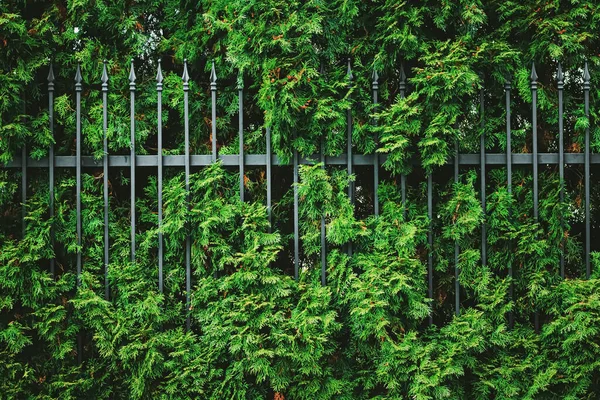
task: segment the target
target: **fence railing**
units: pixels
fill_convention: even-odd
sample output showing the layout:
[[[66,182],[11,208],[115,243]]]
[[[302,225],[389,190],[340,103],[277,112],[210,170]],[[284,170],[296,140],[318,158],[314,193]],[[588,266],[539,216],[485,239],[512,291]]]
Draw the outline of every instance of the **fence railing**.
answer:
[[[189,131],[189,76],[186,61],[183,68],[183,91],[185,155],[163,155],[162,104],[163,77],[159,60],[156,80],[157,108],[158,155],[136,155],[135,137],[136,128],[135,111],[136,77],[132,61],[129,75],[130,103],[130,129],[131,139],[129,155],[109,155],[107,141],[108,119],[108,76],[105,61],[101,79],[103,112],[104,154],[101,160],[81,154],[81,95],[83,84],[79,66],[75,76],[76,126],[76,156],[55,156],[53,144],[49,149],[49,157],[38,160],[26,157],[26,149],[4,167],[22,169],[22,200],[24,208],[27,201],[27,173],[29,168],[49,168],[50,217],[54,217],[55,172],[56,168],[76,168],[77,254],[77,277],[80,284],[82,268],[81,236],[82,232],[81,176],[83,168],[103,168],[105,297],[109,299],[110,291],[108,277],[110,240],[108,231],[109,197],[108,168],[130,168],[131,246],[131,262],[136,260],[135,179],[137,168],[157,168],[158,196],[158,288],[163,292],[163,239],[160,227],[163,220],[162,199],[163,167],[185,167],[185,185],[189,201],[190,179],[190,168],[210,165],[219,159],[225,167],[239,167],[240,199],[244,201],[244,172],[246,166],[261,166],[266,168],[266,200],[269,219],[271,223],[272,189],[272,167],[288,165],[293,166],[294,260],[295,279],[299,276],[300,260],[299,203],[297,187],[299,179],[299,164],[314,164],[317,159],[325,165],[345,165],[350,175],[354,166],[373,166],[374,194],[373,214],[379,215],[379,201],[377,194],[380,167],[387,159],[386,154],[354,154],[352,142],[352,108],[347,108],[347,151],[339,156],[324,156],[322,140],[320,153],[312,157],[301,157],[294,151],[291,163],[284,162],[272,153],[270,127],[265,129],[266,154],[244,154],[244,88],[241,84],[237,87],[239,100],[239,155],[220,155],[217,151],[217,76],[213,62],[210,78],[212,151],[209,155],[190,154]],[[584,164],[585,277],[590,278],[591,231],[590,226],[590,164],[600,164],[600,154],[591,154],[589,123],[585,131],[584,153],[566,153],[564,149],[564,114],[563,109],[564,75],[559,64],[557,74],[558,108],[558,153],[539,153],[537,139],[537,74],[533,65],[530,77],[532,101],[532,154],[513,154],[511,146],[511,82],[505,81],[506,153],[486,153],[486,138],[484,128],[484,88],[480,90],[479,114],[483,133],[480,139],[480,154],[461,154],[457,142],[454,157],[447,162],[454,164],[454,180],[458,180],[460,166],[480,166],[481,204],[485,213],[486,189],[486,166],[505,166],[507,170],[507,186],[509,195],[512,191],[512,165],[532,166],[533,179],[533,218],[537,222],[539,217],[538,178],[540,165],[558,165],[560,182],[564,181],[564,165]],[[428,234],[428,296],[433,299],[433,215],[432,174],[427,174],[427,207],[430,224]],[[191,243],[188,233],[185,245],[186,300],[189,310],[191,287]],[[54,73],[51,65],[48,76],[48,107],[50,132],[54,134]],[[321,281],[324,286],[327,281],[325,216],[321,220]],[[455,243],[455,313],[460,314],[460,288],[458,262],[460,247]],[[590,76],[586,62],[583,72],[584,113],[589,119]],[[483,222],[481,232],[481,261],[484,266],[487,262],[486,226]],[[372,76],[372,99],[374,106],[378,103],[379,77],[375,71]],[[406,205],[406,176],[400,175],[401,200]],[[406,87],[406,75],[401,67],[400,74],[400,94],[403,98]],[[561,251],[560,276],[565,277],[565,259]],[[354,186],[349,184],[348,195],[354,203]],[[353,78],[349,60],[347,78],[350,86]],[[55,274],[55,260],[50,260],[51,274]],[[352,242],[346,247],[349,255],[353,253]],[[508,274],[512,279],[513,267],[509,264]],[[561,187],[560,200],[564,201],[564,188]],[[51,240],[54,247],[55,233],[52,229]],[[513,325],[513,317],[511,313],[508,324]],[[536,313],[535,324],[539,328],[539,320]],[[509,293],[513,297],[513,286]],[[428,322],[434,322],[431,315]]]

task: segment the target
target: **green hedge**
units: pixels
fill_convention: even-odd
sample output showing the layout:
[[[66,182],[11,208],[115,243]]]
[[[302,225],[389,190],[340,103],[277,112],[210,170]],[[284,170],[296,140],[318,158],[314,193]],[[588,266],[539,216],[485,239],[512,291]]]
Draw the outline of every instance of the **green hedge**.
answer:
[[[220,154],[237,154],[237,83],[245,85],[246,154],[265,152],[264,128],[272,128],[274,153],[288,161],[296,148],[304,157],[316,153],[323,139],[326,155],[339,155],[345,150],[346,110],[352,107],[354,152],[368,154],[375,150],[388,155],[379,189],[381,216],[373,217],[372,170],[359,166],[350,178],[343,168],[302,165],[299,171],[301,270],[297,282],[293,277],[291,168],[274,168],[273,230],[266,219],[264,168],[246,168],[247,202],[239,202],[237,170],[217,164],[192,171],[189,211],[182,169],[165,168],[164,191],[165,293],[158,292],[156,171],[151,167],[138,170],[137,260],[129,263],[129,170],[110,168],[110,301],[104,299],[102,170],[86,169],[83,178],[83,284],[76,286],[75,171],[57,169],[54,220],[49,220],[48,170],[29,168],[24,232],[19,168],[0,168],[0,398],[410,399],[594,399],[600,391],[600,258],[592,252],[592,279],[584,279],[582,166],[566,167],[566,181],[560,183],[556,166],[540,166],[539,223],[532,220],[532,177],[530,167],[514,167],[512,196],[508,194],[505,168],[488,167],[486,211],[481,208],[478,167],[463,167],[457,184],[448,163],[458,139],[461,153],[478,153],[481,133],[485,131],[487,152],[506,151],[504,84],[507,76],[512,84],[513,152],[531,153],[530,63],[535,62],[538,75],[539,152],[557,152],[557,62],[565,69],[565,146],[568,152],[582,152],[585,128],[590,127],[592,152],[600,149],[597,76],[600,71],[600,6],[590,1],[467,1],[249,0],[178,1],[152,0],[117,2],[97,0],[9,1],[0,3],[0,163],[6,164],[20,154],[24,145],[32,158],[43,158],[54,141],[57,156],[75,154],[74,76],[77,63],[82,63],[83,153],[102,158],[102,105],[99,87],[103,58],[109,63],[109,154],[129,154],[128,62],[133,57],[137,73],[136,140],[137,154],[156,154],[156,60],[161,57],[164,76],[164,154],[183,154],[183,59],[187,57],[190,74],[191,154],[210,154],[210,65],[214,59],[218,78],[218,137]],[[185,305],[184,243],[188,232],[192,239],[193,288],[189,310]],[[56,76],[55,131],[50,135],[46,76],[51,58]],[[431,221],[434,234],[434,297],[427,299],[427,233]],[[327,286],[320,285],[320,220],[325,213],[327,226]],[[454,243],[460,246],[461,315],[454,316]],[[587,59],[592,79],[590,122],[583,113],[582,68]],[[598,169],[592,167],[592,244],[598,236]],[[425,175],[434,174],[434,219],[428,220]],[[406,219],[398,188],[399,174],[407,173],[409,185]],[[379,73],[380,106],[371,106],[372,69]],[[482,266],[480,226],[486,221],[488,261]],[[358,194],[355,207],[347,197],[347,185],[354,179]],[[406,97],[400,96],[400,64],[408,76]],[[482,87],[486,109],[482,130],[478,103]],[[560,252],[566,256],[566,280],[559,277]],[[49,246],[52,223],[56,231],[56,248]],[[350,258],[343,249],[350,240],[356,250]],[[56,276],[50,276],[49,261],[56,256]],[[351,59],[353,82],[348,85],[347,58]],[[533,313],[540,317],[541,330],[534,332]],[[510,330],[507,316],[513,313],[516,325]],[[509,264],[515,269],[514,280],[506,276]],[[184,329],[189,314],[192,330]]]

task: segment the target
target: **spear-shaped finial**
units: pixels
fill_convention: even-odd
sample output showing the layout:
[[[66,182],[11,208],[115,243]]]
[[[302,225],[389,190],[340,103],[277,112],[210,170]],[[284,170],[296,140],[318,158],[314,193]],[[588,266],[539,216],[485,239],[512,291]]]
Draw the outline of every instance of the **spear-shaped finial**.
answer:
[[[163,76],[161,66],[161,59],[158,59],[158,68],[156,77],[157,85],[157,90],[160,91],[162,90],[163,82]]]
[[[82,77],[80,68],[80,64],[78,62],[75,78],[75,89],[81,91],[82,87]]]
[[[590,81],[591,77],[589,72],[588,65],[587,61],[585,62],[583,78],[584,80],[584,90],[589,90],[590,88]]]
[[[535,65],[533,61],[532,63],[532,68],[530,77],[531,83],[531,88],[533,89],[537,89],[537,82],[538,76],[535,69]]]
[[[348,80],[350,83],[353,79],[353,76],[351,68],[351,60],[349,57],[347,60],[347,74]]]
[[[216,91],[216,85],[217,77],[215,67],[215,63],[213,59],[212,64],[211,73],[210,77],[211,83],[211,90]]]
[[[184,66],[182,78],[183,82],[183,87],[184,91],[190,90],[189,89],[189,75],[187,65],[187,59],[184,59]]]
[[[244,86],[244,82],[243,80],[244,76],[242,70],[239,70],[238,76],[237,79],[237,89],[239,90],[243,90]]]
[[[372,74],[372,78],[373,82],[372,81],[373,88],[374,90],[378,90],[378,82],[379,76],[376,69],[374,69]]]
[[[562,64],[558,63],[557,80],[557,85],[559,90],[562,90],[564,87],[564,76],[561,65]]]
[[[136,77],[134,69],[134,62],[132,58],[131,60],[131,64],[130,71],[129,75],[130,87],[131,90],[135,90],[136,83],[135,85],[135,83]]]
[[[107,60],[103,60],[103,70],[101,79],[102,83],[102,90],[104,91],[108,91],[108,79],[109,81],[107,70]]]
[[[54,89],[54,85],[55,77],[53,71],[53,66],[51,61],[49,68],[48,77],[47,75],[48,85],[48,89],[49,91],[53,91]]]
[[[404,92],[406,88],[406,75],[404,70],[403,63],[401,63],[400,66],[400,76],[399,89],[402,97],[403,95],[404,97]]]

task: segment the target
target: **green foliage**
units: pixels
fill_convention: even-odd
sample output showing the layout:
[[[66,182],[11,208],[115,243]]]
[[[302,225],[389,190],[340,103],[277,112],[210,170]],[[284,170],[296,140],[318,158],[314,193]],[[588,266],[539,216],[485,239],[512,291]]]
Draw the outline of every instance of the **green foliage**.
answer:
[[[244,85],[244,142],[246,154],[265,153],[265,127],[271,128],[273,152],[283,161],[290,161],[294,151],[314,162],[323,144],[326,158],[346,152],[347,121],[351,117],[354,154],[380,153],[384,161],[379,184],[380,216],[373,216],[372,169],[357,165],[350,177],[345,169],[316,162],[300,167],[298,185],[301,256],[298,281],[293,279],[292,220],[293,189],[289,167],[273,168],[273,226],[266,217],[264,168],[245,168],[246,203],[239,202],[238,174],[219,163],[192,172],[188,194],[182,170],[165,166],[163,185],[163,222],[159,228],[157,212],[158,177],[154,168],[138,168],[136,260],[130,263],[129,171],[113,166],[109,173],[110,298],[105,298],[103,178],[101,169],[85,168],[82,178],[83,270],[79,287],[76,272],[77,241],[74,170],[55,168],[55,216],[49,219],[49,190],[47,169],[28,168],[26,202],[21,198],[21,169],[0,169],[0,398],[189,399],[594,399],[600,391],[600,253],[592,252],[592,279],[583,280],[584,194],[582,166],[569,166],[563,183],[555,166],[539,165],[539,219],[533,219],[532,173],[528,167],[514,166],[510,194],[505,167],[488,167],[484,210],[481,206],[479,167],[462,166],[456,183],[451,167],[456,142],[460,152],[479,153],[482,133],[489,153],[506,152],[505,79],[511,83],[512,151],[532,152],[530,67],[533,60],[538,74],[538,151],[558,152],[556,68],[559,61],[565,72],[565,150],[582,153],[587,127],[594,153],[600,149],[598,74],[600,70],[600,6],[593,1],[531,1],[256,0],[170,1],[0,1],[0,166],[19,158],[22,150],[33,159],[45,158],[52,143],[57,156],[75,155],[75,67],[80,62],[83,79],[82,112],[83,154],[103,157],[102,59],[106,58],[109,78],[107,139],[110,155],[130,153],[129,62],[133,59],[137,75],[135,111],[136,153],[157,154],[156,60],[163,61],[163,154],[184,154],[182,60],[188,59],[191,154],[209,154],[211,147],[211,97],[208,72],[214,59],[217,72],[217,139],[220,154],[238,154],[238,84]],[[600,197],[595,166],[591,172],[592,244],[597,236]],[[583,112],[582,67],[587,59],[591,76],[590,119]],[[54,64],[54,132],[50,131],[47,86],[49,60]],[[192,284],[190,307],[186,307],[185,240],[190,235]],[[326,225],[327,286],[321,286],[321,219]],[[158,232],[164,235],[164,291],[158,291]],[[428,219],[426,176],[433,177],[433,219]],[[433,299],[427,296],[427,264],[429,251],[433,257]],[[408,174],[408,201],[403,204],[398,190],[400,174]],[[372,105],[372,69],[379,74],[378,105]],[[460,314],[455,315],[455,272],[460,282]],[[481,224],[486,227],[487,263],[482,263]],[[348,200],[348,185],[356,186],[356,205]],[[401,96],[400,64],[408,76]],[[565,260],[565,280],[559,274],[561,253]],[[537,312],[542,327],[536,333],[532,319]],[[55,258],[55,275],[50,275],[50,260]],[[428,243],[429,226],[433,229],[433,246]],[[57,243],[49,246],[53,227]],[[353,79],[346,73],[349,57]]]

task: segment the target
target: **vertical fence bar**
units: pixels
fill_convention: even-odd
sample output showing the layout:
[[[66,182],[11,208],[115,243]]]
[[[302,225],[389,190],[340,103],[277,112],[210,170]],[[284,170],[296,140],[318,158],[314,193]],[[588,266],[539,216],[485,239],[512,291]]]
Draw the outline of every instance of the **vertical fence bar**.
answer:
[[[156,78],[157,84],[157,136],[158,145],[157,158],[158,163],[157,170],[157,192],[158,202],[157,206],[158,216],[158,282],[160,293],[163,293],[164,289],[163,274],[164,260],[163,235],[162,229],[163,211],[163,153],[162,122],[162,101],[163,77],[161,67],[161,60],[158,58],[158,69]]]
[[[511,112],[510,99],[511,83],[507,76],[505,83],[506,130],[506,153],[507,159],[506,163],[507,173],[507,188],[509,199],[512,197],[512,158],[511,135]],[[514,299],[514,293],[513,272],[512,259],[510,259],[512,247],[512,242],[509,241],[508,245],[509,247],[508,274],[510,282],[509,291],[509,297],[511,301]],[[514,315],[511,310],[509,313],[509,326],[511,329],[514,325]],[[508,218],[511,218],[510,214]]]
[[[326,236],[325,213],[324,209],[321,218],[321,280],[322,286],[326,286],[326,279],[327,257]],[[322,169],[326,170],[325,148],[324,143],[324,139],[325,138],[321,137],[320,150],[320,161],[322,164]]]
[[[22,231],[23,237],[25,237],[26,227],[26,216],[27,210],[26,212],[27,196],[27,146],[24,142],[22,149],[22,153],[21,158],[22,156],[21,165],[22,173],[21,177],[22,201]]]
[[[591,274],[590,258],[591,246],[590,208],[590,142],[589,113],[590,77],[587,60],[585,63],[583,78],[584,82],[583,86],[584,90],[584,111],[588,122],[585,133],[584,178],[585,202],[585,230],[586,232],[585,253],[586,278],[589,279]]]
[[[22,234],[25,238],[26,228],[26,218],[27,212],[26,208],[27,200],[27,142],[25,137],[24,142],[22,149],[22,156],[21,165],[22,173],[21,177],[22,201]],[[24,91],[21,96],[22,100],[22,114],[26,116],[26,91]]]
[[[532,129],[533,151],[533,216],[536,224],[539,220],[538,174],[538,152],[537,129],[537,81],[538,77],[536,72],[534,63],[532,63],[531,80],[532,104]],[[536,305],[534,315],[534,323],[535,331],[539,332],[539,315]]]
[[[538,222],[539,215],[538,186],[538,151],[537,128],[537,81],[538,77],[535,69],[535,65],[532,63],[531,80],[532,104],[532,130],[533,152],[533,215],[535,222]]]
[[[217,141],[216,137],[217,133],[216,126],[216,105],[217,77],[215,69],[215,63],[213,59],[212,64],[210,79],[211,83],[211,102],[212,106],[211,127],[212,154],[212,162],[216,162],[217,158]]]
[[[131,233],[131,263],[135,262],[135,250],[136,252],[135,231],[136,218],[135,211],[135,198],[136,194],[135,185],[135,167],[136,163],[135,156],[136,158],[135,147],[135,98],[136,84],[135,82],[136,78],[134,70],[134,64],[132,58],[129,77],[130,85],[130,172],[131,178],[130,187],[131,193],[130,193]]]
[[[430,171],[427,176],[427,193],[428,215],[429,220],[428,235],[428,295],[429,299],[433,300],[433,210],[432,187],[432,174]],[[433,305],[431,312],[429,316],[429,325],[431,326],[433,323]]]
[[[458,240],[455,240],[454,247],[455,278],[455,315],[458,316],[460,315],[460,286],[459,273],[460,275],[459,266],[459,254],[460,250]],[[454,181],[456,185],[459,180],[459,143],[456,139],[455,146],[455,150],[454,173]]]
[[[81,209],[81,102],[82,82],[82,78],[80,70],[80,66],[78,63],[75,79],[76,103],[76,211],[77,257],[77,281],[78,287],[81,283],[82,257],[82,232]]]
[[[560,201],[562,205],[564,202],[564,187],[565,183],[564,178],[564,132],[563,122],[564,118],[563,111],[563,100],[564,80],[564,76],[561,65],[559,62],[557,76],[558,100],[558,109],[559,117],[558,115],[559,137],[559,169],[560,191]],[[564,234],[561,240],[560,263],[560,275],[564,280],[565,274],[565,260],[564,255],[565,245]],[[561,215],[561,227],[564,231],[564,221]]]
[[[187,211],[190,211],[190,154],[189,131],[189,76],[187,66],[187,60],[184,60],[184,68],[182,77],[184,97],[184,132],[185,162],[184,160],[185,176],[186,204]],[[189,331],[191,327],[190,306],[191,308],[191,246],[190,227],[186,217],[186,233],[185,256],[186,282],[186,327]]]
[[[374,215],[379,217],[379,199],[378,195],[379,179],[379,155],[377,151],[379,143],[378,142],[378,136],[375,132],[375,146],[373,163],[374,173],[374,201]],[[379,77],[376,70],[374,68],[372,76],[372,84],[373,96],[374,112],[378,103],[378,81]],[[376,125],[376,119],[373,120],[374,125]]]
[[[80,70],[80,66],[78,63],[75,79],[76,103],[76,223],[77,245],[77,286],[81,286],[82,258],[82,232],[81,209],[81,104],[82,78]],[[79,332],[77,336],[77,358],[78,364],[81,364],[83,357],[83,339],[82,332]]]
[[[240,198],[241,202],[244,202],[244,178],[245,174],[244,169],[244,164],[245,160],[244,155],[244,126],[243,103],[243,75],[241,71],[238,78],[238,95],[239,107],[238,111],[239,117],[239,181]]]
[[[353,164],[352,141],[352,110],[350,104],[347,109],[347,170],[349,178],[353,172]],[[348,89],[351,90],[352,86],[353,77],[351,69],[351,61],[348,57],[347,75],[348,83]],[[354,205],[354,182],[350,181],[348,185],[348,194],[351,204]],[[353,251],[353,244],[351,240],[348,243],[348,256],[352,257]]]
[[[293,173],[294,195],[294,262],[294,272],[295,280],[298,280],[299,276],[299,220],[298,197],[298,183],[299,179],[298,174],[298,151],[294,146],[293,159]]]
[[[108,300],[110,295],[109,281],[108,277],[109,259],[109,207],[108,184],[108,144],[107,140],[108,118],[107,105],[108,85],[107,62],[105,59],[103,62],[103,70],[101,79],[102,83],[103,121],[103,193],[104,209],[103,213],[104,221],[104,267],[105,289],[105,299]]]
[[[49,124],[50,134],[52,138],[52,141],[49,147],[49,211],[51,224],[50,229],[50,243],[53,253],[55,246],[55,235],[54,222],[55,206],[54,202],[55,182],[54,143],[54,80],[55,80],[52,63],[51,62],[47,79],[48,81],[48,89],[49,101],[48,105],[49,115]],[[50,260],[50,271],[53,278],[55,277],[55,259],[54,254]]]
[[[401,195],[401,199],[403,207],[403,217],[406,222],[407,215],[406,194],[406,176],[403,172],[400,177]],[[405,98],[406,82],[406,75],[404,71],[403,64],[400,64],[400,80],[399,89],[401,99]]]
[[[482,266],[487,266],[487,240],[486,217],[486,154],[485,141],[486,137],[485,132],[485,111],[484,90],[482,86],[480,93],[480,116],[481,120],[480,122],[481,126],[480,149],[480,160],[481,186],[480,190],[481,194],[481,202],[483,213],[483,221],[481,227],[481,254]]]
[[[267,209],[269,225],[270,225],[269,230],[270,232],[272,229],[272,156],[271,135],[271,131],[270,127],[266,127],[266,169],[267,191],[267,195],[266,199],[267,203]]]

